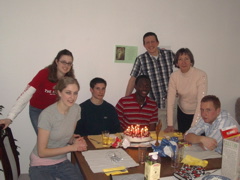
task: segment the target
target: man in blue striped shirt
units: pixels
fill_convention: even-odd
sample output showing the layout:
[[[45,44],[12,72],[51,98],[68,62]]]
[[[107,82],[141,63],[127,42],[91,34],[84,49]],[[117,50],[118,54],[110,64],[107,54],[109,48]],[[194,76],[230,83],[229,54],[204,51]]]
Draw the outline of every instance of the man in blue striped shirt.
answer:
[[[201,103],[201,118],[197,124],[189,129],[186,133],[185,136],[185,141],[192,143],[199,143],[207,150],[213,150],[221,154],[222,152],[223,139],[220,130],[221,129],[235,125],[238,129],[240,132],[240,127],[236,120],[233,118],[231,116],[227,111],[223,110],[221,110],[221,104],[219,100],[216,96],[212,95],[209,95],[202,98]],[[205,133],[205,136],[202,136],[203,133]]]

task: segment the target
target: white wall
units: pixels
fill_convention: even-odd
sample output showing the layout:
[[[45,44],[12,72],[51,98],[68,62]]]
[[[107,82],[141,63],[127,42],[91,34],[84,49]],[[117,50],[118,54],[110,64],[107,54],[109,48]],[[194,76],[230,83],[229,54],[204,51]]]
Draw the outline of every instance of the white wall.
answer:
[[[105,99],[115,105],[118,99],[124,95],[132,64],[114,64],[114,49],[115,45],[139,46],[139,54],[145,51],[142,45],[142,37],[145,32],[152,31],[157,34],[162,45],[170,46],[175,53],[180,47],[188,47],[193,52],[196,62],[195,66],[205,71],[209,78],[209,94],[215,94],[221,99],[223,109],[227,109],[234,117],[234,103],[239,94],[240,85],[237,79],[239,75],[239,61],[240,25],[239,21],[240,13],[240,1],[236,0],[164,0],[124,0],[120,1],[108,0],[44,0],[40,1],[24,0],[19,1],[15,0],[0,0],[0,59],[1,63],[0,70],[0,104],[4,105],[3,116],[5,117],[17,98],[28,83],[39,70],[51,63],[59,50],[66,48],[73,52],[75,58],[74,65],[76,76],[81,83],[81,89],[77,103],[80,103],[90,97],[89,86],[89,81],[96,76],[105,78],[108,83]],[[36,141],[36,137],[30,122],[28,114],[28,108],[25,108],[21,114],[17,117],[11,127],[20,147],[20,157],[22,172],[28,172],[29,155]]]

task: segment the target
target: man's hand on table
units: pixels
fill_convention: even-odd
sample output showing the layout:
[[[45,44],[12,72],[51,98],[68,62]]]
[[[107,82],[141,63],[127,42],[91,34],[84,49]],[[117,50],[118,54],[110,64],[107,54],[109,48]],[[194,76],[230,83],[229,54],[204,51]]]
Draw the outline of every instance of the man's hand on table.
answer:
[[[167,126],[167,127],[164,131],[165,133],[174,132],[174,127],[172,126]]]
[[[214,150],[217,146],[217,141],[214,139],[209,137],[203,136],[202,135],[200,142],[201,140],[202,146],[203,144],[204,149],[209,150]]]

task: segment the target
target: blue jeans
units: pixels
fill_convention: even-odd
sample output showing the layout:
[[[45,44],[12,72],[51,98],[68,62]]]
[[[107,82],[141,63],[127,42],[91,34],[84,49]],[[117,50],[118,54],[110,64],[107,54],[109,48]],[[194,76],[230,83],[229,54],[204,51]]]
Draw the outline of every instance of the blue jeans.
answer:
[[[29,169],[29,175],[31,180],[56,180],[56,178],[60,179],[61,180],[83,180],[82,174],[81,173],[79,169],[75,166],[68,160],[66,160],[62,162],[54,165],[46,166],[31,166]]]
[[[32,125],[37,135],[38,129],[38,120],[39,116],[42,111],[42,109],[39,109],[32,106],[29,106],[29,113]]]

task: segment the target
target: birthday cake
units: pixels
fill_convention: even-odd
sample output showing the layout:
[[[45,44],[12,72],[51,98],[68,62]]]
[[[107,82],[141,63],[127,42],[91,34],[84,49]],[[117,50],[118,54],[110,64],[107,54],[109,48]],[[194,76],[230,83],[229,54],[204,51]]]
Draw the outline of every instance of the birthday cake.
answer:
[[[124,138],[125,137],[131,142],[146,142],[151,140],[150,133],[148,130],[148,128],[146,126],[141,128],[140,125],[132,125],[130,126],[125,130],[123,134],[124,134]]]

